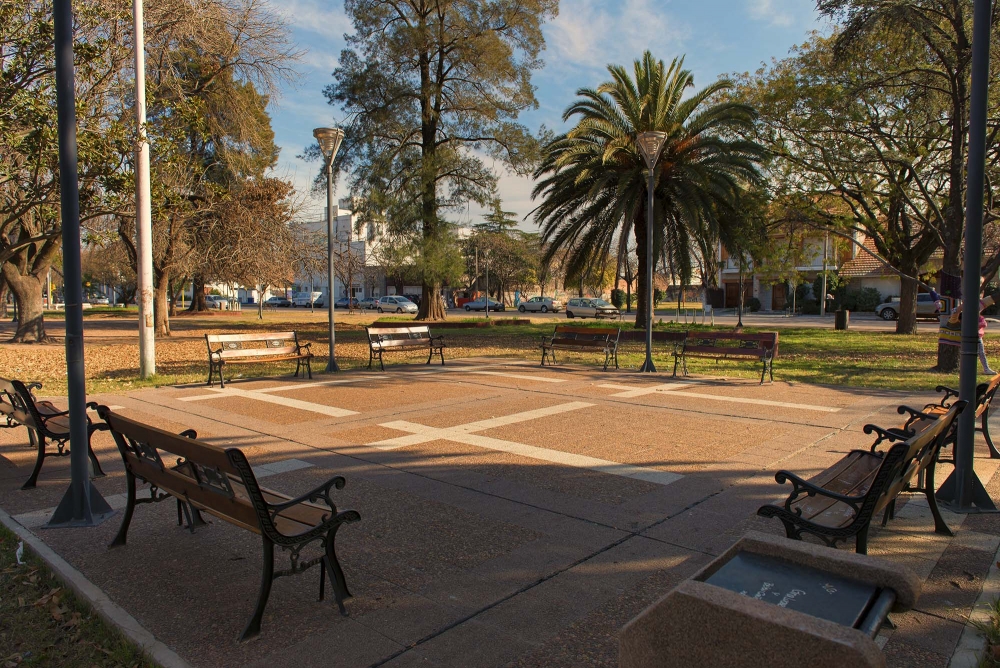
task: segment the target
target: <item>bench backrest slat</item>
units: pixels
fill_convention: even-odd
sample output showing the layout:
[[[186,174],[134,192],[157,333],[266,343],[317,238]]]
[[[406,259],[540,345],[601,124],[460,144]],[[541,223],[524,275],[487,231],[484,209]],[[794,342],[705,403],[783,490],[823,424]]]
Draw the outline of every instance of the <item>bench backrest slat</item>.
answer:
[[[273,532],[273,522],[269,516],[254,475],[243,453],[237,448],[222,449],[205,442],[181,436],[129,419],[101,406],[98,411],[110,428],[125,464],[133,474],[167,492],[190,501],[198,507],[259,533],[264,525]]]
[[[379,344],[384,347],[397,347],[411,345],[428,345],[431,338],[429,327],[425,325],[415,325],[413,326],[387,327],[366,327],[366,332],[370,343]]]
[[[257,348],[230,350],[224,349],[215,354],[223,359],[230,358],[237,358],[271,356],[275,356],[292,355],[298,353],[298,347],[292,346]]]
[[[617,343],[621,332],[620,328],[577,327],[566,325],[556,325],[551,340],[552,344],[559,345],[604,346]]]

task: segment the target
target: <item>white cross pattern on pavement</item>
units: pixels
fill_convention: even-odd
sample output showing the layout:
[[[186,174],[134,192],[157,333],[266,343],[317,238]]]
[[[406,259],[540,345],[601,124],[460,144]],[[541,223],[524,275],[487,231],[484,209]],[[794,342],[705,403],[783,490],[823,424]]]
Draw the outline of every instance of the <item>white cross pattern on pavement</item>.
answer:
[[[668,383],[659,385],[638,387],[615,384],[603,384],[597,385],[602,388],[623,390],[612,395],[617,398],[632,398],[652,394],[673,394],[677,396],[712,400],[716,401],[778,407],[834,413],[839,412],[841,408],[758,399],[717,395],[684,391],[678,391],[694,385],[691,383]]]
[[[409,434],[367,444],[372,447],[388,450],[440,440],[451,441],[576,468],[582,468],[663,485],[668,485],[682,478],[678,473],[614,462],[584,455],[523,444],[479,435],[474,433],[502,426],[536,419],[589,407],[594,404],[584,402],[571,402],[446,428],[438,428],[405,421],[394,421],[379,425]]]
[[[245,390],[229,387],[225,388],[213,388],[209,394],[178,398],[178,400],[187,402],[222,398],[227,396],[246,398],[316,413],[332,417],[343,417],[357,414],[358,412],[340,408],[269,394],[279,388],[269,388],[265,390]]]

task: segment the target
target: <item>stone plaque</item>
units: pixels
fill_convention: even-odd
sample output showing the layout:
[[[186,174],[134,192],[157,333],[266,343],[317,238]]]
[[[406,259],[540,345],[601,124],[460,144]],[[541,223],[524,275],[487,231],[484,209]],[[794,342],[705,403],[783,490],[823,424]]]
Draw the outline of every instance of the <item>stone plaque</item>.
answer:
[[[858,625],[879,591],[878,587],[842,577],[776,557],[741,551],[705,580],[705,582],[751,598],[807,614],[853,628]]]

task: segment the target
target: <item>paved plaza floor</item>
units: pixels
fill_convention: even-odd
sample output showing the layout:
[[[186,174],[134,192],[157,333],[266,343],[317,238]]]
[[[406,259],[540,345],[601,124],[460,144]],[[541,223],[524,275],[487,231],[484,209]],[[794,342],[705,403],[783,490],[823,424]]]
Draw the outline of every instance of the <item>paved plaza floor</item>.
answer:
[[[47,460],[36,490],[20,491],[35,459],[24,429],[0,430],[0,508],[41,539],[158,638],[193,666],[614,666],[619,627],[750,530],[781,534],[780,522],[755,517],[756,509],[788,492],[773,481],[778,468],[812,475],[872,439],[861,432],[864,424],[896,425],[896,405],[924,406],[933,396],[704,377],[680,378],[569,366],[542,368],[529,361],[466,358],[442,366],[392,365],[387,371],[232,381],[224,390],[202,386],[169,387],[90,397],[129,416],[174,432],[192,428],[207,442],[244,449],[264,485],[295,496],[340,473],[348,485],[336,494],[340,507],[357,510],[363,518],[338,533],[338,552],[353,594],[342,617],[331,600],[317,602],[319,571],[276,581],[258,640],[236,643],[257,598],[261,559],[259,538],[217,519],[193,533],[177,526],[173,503],[138,506],[126,548],[107,549],[119,525],[120,513],[94,529],[43,530],[68,483],[68,458]],[[879,637],[891,666],[948,666],[1000,544],[1000,517],[945,515],[957,536],[936,536],[925,502],[912,496],[888,527],[871,536],[869,552],[911,567],[926,583],[917,611],[892,616],[898,628]],[[125,480],[118,453],[107,433],[97,432],[93,445],[108,475],[95,484],[116,509],[124,505]],[[1000,475],[982,447],[976,467],[994,498],[1000,497]]]

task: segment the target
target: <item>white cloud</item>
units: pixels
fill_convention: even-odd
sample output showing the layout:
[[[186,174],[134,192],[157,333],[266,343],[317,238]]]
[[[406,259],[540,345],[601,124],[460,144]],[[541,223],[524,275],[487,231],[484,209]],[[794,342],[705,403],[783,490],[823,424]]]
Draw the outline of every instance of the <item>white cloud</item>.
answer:
[[[273,7],[293,27],[331,39],[340,41],[345,33],[352,32],[352,24],[344,12],[342,3],[324,2],[320,0],[272,0]]]
[[[609,63],[628,63],[639,57],[644,50],[649,49],[658,54],[669,52],[681,53],[681,46],[691,32],[688,27],[665,11],[662,0],[623,0],[618,3],[609,3],[605,0],[564,0],[560,5],[559,16],[545,28],[548,50],[546,60],[549,67],[569,64],[602,69]]]
[[[794,18],[791,13],[782,9],[778,9],[777,5],[782,5],[787,8],[787,3],[780,0],[749,0],[748,11],[752,18],[759,21],[765,21],[771,25],[783,27],[791,27],[794,23]]]

